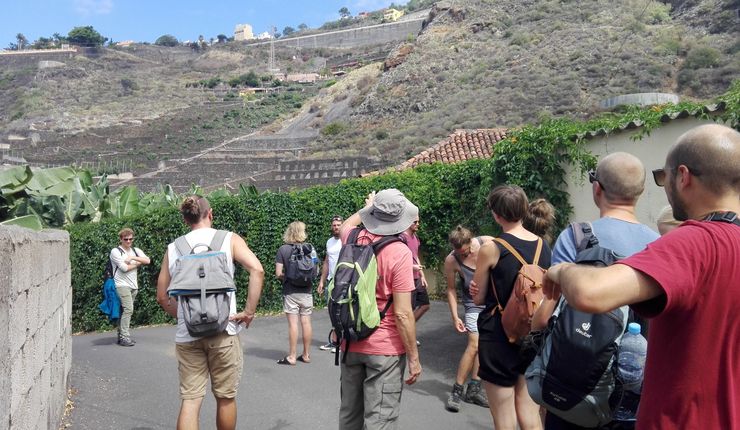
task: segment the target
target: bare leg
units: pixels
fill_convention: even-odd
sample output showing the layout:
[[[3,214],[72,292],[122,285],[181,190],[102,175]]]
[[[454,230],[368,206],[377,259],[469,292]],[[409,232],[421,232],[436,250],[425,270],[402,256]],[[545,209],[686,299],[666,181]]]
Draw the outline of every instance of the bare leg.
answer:
[[[525,379],[523,375],[520,375],[515,386],[515,399],[517,419],[520,427],[523,430],[541,430],[543,427],[540,412],[540,406],[533,401],[528,392]]]
[[[515,406],[515,391],[514,387],[504,387],[485,382],[485,388],[489,401],[490,411],[492,415],[495,429],[498,430],[516,430],[517,424],[517,416]]]
[[[199,426],[199,415],[203,398],[196,399],[192,399],[182,400],[179,414],[177,422],[177,430],[198,430]]]
[[[477,379],[477,370],[478,364],[477,353],[478,335],[474,333],[468,333],[468,342],[465,350],[460,360],[456,377],[456,384],[464,385],[469,374],[473,371],[471,376]]]
[[[297,340],[298,336],[299,316],[298,314],[286,314],[288,322],[289,328],[288,332],[289,336],[289,348],[288,359],[291,363],[295,363],[297,355]]]
[[[417,321],[429,310],[430,306],[425,304],[418,307],[414,310],[414,313],[415,321]]]
[[[216,424],[218,430],[236,430],[237,410],[235,398],[216,398],[217,406],[217,411]]]
[[[302,329],[303,347],[303,352],[302,356],[305,361],[310,361],[310,349],[312,338],[312,333],[311,314],[307,315],[301,315],[300,320]]]

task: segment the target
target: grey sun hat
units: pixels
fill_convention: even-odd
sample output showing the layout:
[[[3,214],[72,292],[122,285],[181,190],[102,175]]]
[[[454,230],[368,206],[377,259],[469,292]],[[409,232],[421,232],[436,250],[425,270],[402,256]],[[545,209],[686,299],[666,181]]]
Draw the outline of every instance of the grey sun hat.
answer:
[[[376,194],[372,205],[364,208],[359,211],[359,215],[364,226],[370,233],[384,236],[398,234],[406,230],[418,218],[418,208],[405,197],[403,193],[396,189],[388,189],[380,191]]]

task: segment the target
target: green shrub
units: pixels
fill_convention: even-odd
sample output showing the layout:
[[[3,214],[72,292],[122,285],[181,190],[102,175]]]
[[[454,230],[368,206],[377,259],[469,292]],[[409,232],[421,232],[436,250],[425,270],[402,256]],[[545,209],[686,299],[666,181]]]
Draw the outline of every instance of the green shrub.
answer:
[[[325,136],[334,136],[339,134],[347,130],[347,125],[341,122],[332,122],[327,125],[321,129],[321,134]]]
[[[703,46],[693,48],[688,52],[684,67],[688,69],[695,70],[697,69],[714,67],[718,64],[720,57],[720,52],[714,48]]]

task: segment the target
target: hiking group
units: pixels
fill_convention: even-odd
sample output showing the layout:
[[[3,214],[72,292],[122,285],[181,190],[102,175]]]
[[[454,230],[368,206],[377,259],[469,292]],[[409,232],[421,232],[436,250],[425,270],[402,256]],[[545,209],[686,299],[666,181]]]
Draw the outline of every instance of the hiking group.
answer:
[[[452,329],[468,338],[445,407],[459,413],[463,402],[489,407],[495,429],[627,429],[707,428],[740,429],[740,318],[736,317],[740,298],[740,133],[722,125],[704,125],[685,132],[669,150],[663,166],[652,171],[655,184],[664,188],[670,207],[658,218],[662,237],[637,219],[636,206],[645,186],[646,170],[639,158],[621,151],[602,157],[588,178],[599,219],[570,224],[549,247],[556,210],[542,198],[529,201],[524,191],[516,185],[498,185],[490,192],[486,204],[501,233],[497,236],[476,235],[461,225],[449,232],[450,252],[443,261]],[[340,367],[339,429],[397,429],[403,386],[417,382],[422,372],[415,324],[429,308],[428,285],[419,256],[419,210],[400,190],[388,189],[367,195],[364,206],[346,219],[335,215],[322,264],[317,251],[307,240],[306,225],[298,220],[288,225],[275,258],[275,273],[282,283],[284,312],[288,320],[289,348],[279,365],[311,362],[313,284],[317,281],[319,297],[324,294],[333,329],[321,349],[336,352],[335,361]],[[190,232],[169,244],[163,258],[157,286],[157,300],[164,310],[177,319],[176,345],[181,403],[177,429],[198,429],[198,417],[209,378],[217,404],[217,429],[236,429],[236,394],[241,377],[243,352],[237,334],[254,320],[265,274],[261,263],[238,234],[212,229],[213,211],[204,197],[189,196],[180,208]],[[132,230],[121,230],[121,247],[109,255],[116,265],[116,292],[123,272],[134,279],[127,289],[135,291],[135,268],[150,261],[139,249],[131,249]],[[237,311],[234,261],[249,272],[245,309]],[[122,315],[118,341],[123,345],[134,344]],[[128,316],[136,294],[123,289],[119,295]],[[302,354],[297,351],[299,326],[302,333]]]

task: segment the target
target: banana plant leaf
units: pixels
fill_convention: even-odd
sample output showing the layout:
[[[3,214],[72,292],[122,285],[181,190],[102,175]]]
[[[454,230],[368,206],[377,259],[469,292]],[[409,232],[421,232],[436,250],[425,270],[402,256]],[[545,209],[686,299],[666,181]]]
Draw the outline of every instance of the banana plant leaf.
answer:
[[[136,186],[126,186],[126,187],[119,189],[113,194],[109,195],[109,199],[111,210],[111,214],[116,217],[121,217],[136,214],[140,212],[139,201],[139,193]]]
[[[76,169],[69,167],[58,167],[56,168],[45,169],[35,171],[31,179],[27,184],[30,193],[37,193],[45,195],[55,195],[60,196],[69,192],[74,188],[70,181],[77,176]]]
[[[252,185],[246,186],[243,184],[239,184],[239,195],[243,197],[256,197],[259,195],[259,191],[257,189],[255,185]]]
[[[0,222],[0,225],[15,225],[31,229],[37,231],[43,230],[43,225],[38,215],[34,214],[27,215]]]
[[[0,194],[5,196],[16,193],[25,189],[27,184],[32,179],[33,174],[29,166],[18,166],[3,170],[0,170]]]

